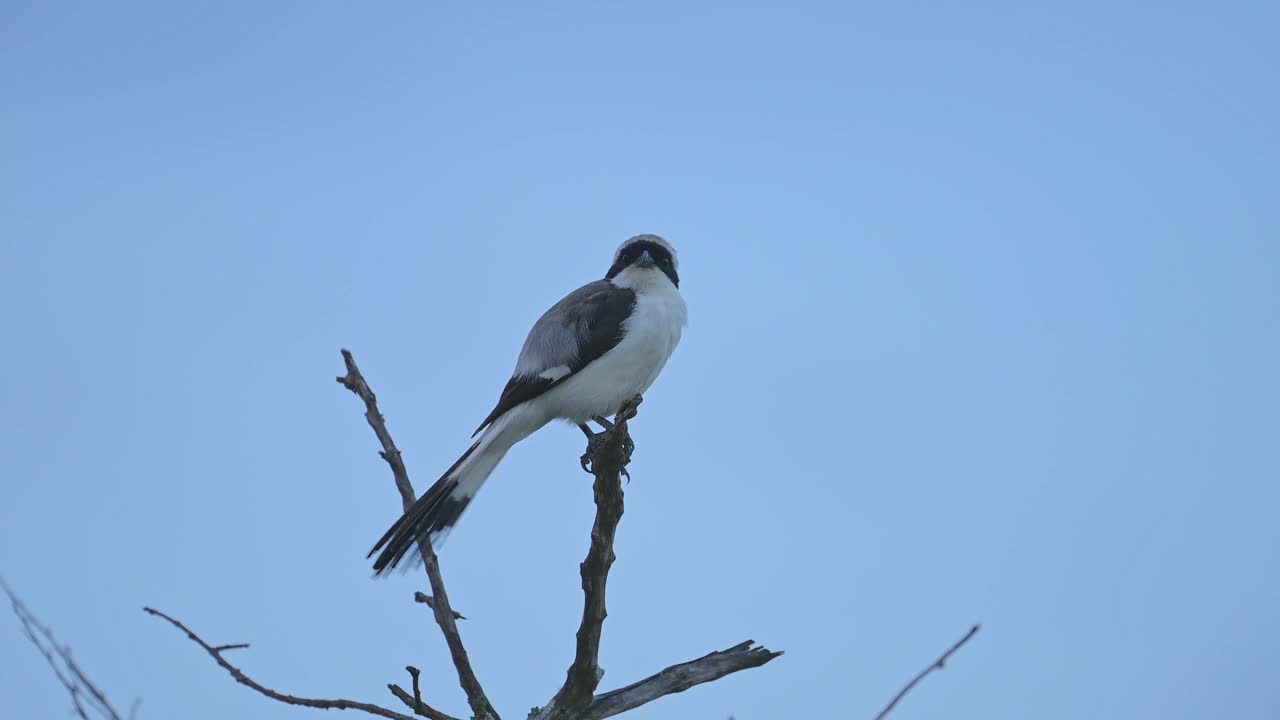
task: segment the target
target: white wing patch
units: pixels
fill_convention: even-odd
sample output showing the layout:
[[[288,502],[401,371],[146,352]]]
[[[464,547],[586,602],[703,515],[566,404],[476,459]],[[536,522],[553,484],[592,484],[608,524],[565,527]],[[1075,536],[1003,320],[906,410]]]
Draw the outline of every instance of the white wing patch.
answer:
[[[554,382],[570,374],[571,371],[568,365],[559,365],[543,371],[538,374],[538,377]]]

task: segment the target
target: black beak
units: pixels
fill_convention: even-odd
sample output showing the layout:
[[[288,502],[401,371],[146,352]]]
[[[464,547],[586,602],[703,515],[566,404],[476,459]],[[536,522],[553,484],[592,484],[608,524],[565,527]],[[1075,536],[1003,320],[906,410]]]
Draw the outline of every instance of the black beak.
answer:
[[[653,259],[648,250],[645,250],[636,260],[634,264],[638,267],[643,268],[650,268],[655,267],[656,264]]]

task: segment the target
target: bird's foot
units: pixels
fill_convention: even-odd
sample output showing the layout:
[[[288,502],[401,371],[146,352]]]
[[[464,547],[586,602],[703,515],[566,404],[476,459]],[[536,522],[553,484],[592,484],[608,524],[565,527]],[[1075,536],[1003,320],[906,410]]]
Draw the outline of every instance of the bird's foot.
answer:
[[[619,472],[630,481],[630,475],[626,468],[634,450],[634,443],[628,434],[624,435],[621,443],[613,442],[613,436],[617,429],[614,424],[602,418],[592,418],[608,428],[600,433],[593,432],[584,424],[579,426],[587,437],[587,448],[580,458],[580,464],[585,473],[594,474],[597,462],[604,462],[619,468]]]
[[[580,458],[580,464],[584,472],[590,474],[594,474],[592,468],[593,460],[598,454],[602,452],[608,441],[608,435],[609,431],[605,431],[598,433],[593,432],[585,425],[580,425],[587,437],[587,446],[585,451]]]

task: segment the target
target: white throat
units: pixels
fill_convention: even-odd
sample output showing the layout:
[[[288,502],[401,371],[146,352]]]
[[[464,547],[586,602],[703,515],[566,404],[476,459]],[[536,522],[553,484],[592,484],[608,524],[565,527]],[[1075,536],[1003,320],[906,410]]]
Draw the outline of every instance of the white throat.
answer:
[[[678,295],[678,289],[664,273],[656,267],[646,268],[637,267],[633,265],[625,268],[610,280],[615,286],[633,290],[638,293],[644,293],[656,291]]]

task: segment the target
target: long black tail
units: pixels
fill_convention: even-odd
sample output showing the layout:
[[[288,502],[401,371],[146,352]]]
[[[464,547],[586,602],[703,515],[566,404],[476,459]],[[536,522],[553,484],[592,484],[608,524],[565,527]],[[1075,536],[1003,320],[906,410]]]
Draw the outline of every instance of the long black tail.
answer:
[[[387,531],[369,553],[368,558],[381,551],[374,563],[374,569],[377,575],[387,574],[398,565],[407,553],[418,543],[430,543],[455,524],[496,462],[490,465],[479,478],[468,478],[459,470],[484,439],[471,446]]]

